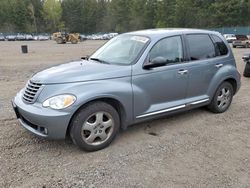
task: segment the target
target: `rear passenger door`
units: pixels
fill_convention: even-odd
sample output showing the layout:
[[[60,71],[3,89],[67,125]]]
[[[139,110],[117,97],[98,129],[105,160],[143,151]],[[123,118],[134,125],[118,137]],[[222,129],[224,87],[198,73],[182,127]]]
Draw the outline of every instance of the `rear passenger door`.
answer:
[[[218,36],[214,35],[204,34],[189,34],[185,36],[186,44],[188,51],[189,60],[186,64],[188,70],[189,80],[187,92],[187,102],[197,104],[209,101],[208,88],[210,83],[217,71],[226,63],[222,60],[226,59],[221,57],[227,54],[228,50],[226,46],[222,40]]]

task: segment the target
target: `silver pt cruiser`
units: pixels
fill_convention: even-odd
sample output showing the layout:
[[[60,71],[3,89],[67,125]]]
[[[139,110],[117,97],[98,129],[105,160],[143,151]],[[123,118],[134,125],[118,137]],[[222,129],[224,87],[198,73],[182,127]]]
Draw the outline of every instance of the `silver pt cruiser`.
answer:
[[[207,106],[212,112],[219,113],[225,112],[229,107],[233,98],[240,86],[240,75],[237,70],[235,60],[231,50],[224,38],[219,33],[204,30],[186,29],[153,29],[126,33],[115,37],[100,48],[88,58],[53,67],[35,74],[27,83],[25,87],[17,94],[12,103],[20,124],[29,131],[39,136],[54,139],[64,139],[68,134],[75,144],[86,151],[93,151],[101,149],[109,145],[115,137],[120,128],[124,129],[130,125],[154,118],[203,106]]]

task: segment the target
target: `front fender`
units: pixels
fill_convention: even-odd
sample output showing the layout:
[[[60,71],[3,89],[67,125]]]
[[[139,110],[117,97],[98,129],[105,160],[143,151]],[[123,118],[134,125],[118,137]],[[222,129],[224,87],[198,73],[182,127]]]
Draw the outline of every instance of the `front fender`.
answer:
[[[77,98],[76,102],[70,107],[62,110],[65,111],[70,112],[72,116],[80,107],[89,102],[95,100],[104,98],[108,98],[113,99],[120,102],[126,114],[126,119],[123,120],[128,124],[132,123],[133,117],[133,103],[132,96],[131,77],[124,77],[122,78],[110,79],[94,81],[86,82],[70,83],[64,84],[46,85],[40,95],[38,101],[42,103],[48,98],[58,95],[63,94],[74,94]]]

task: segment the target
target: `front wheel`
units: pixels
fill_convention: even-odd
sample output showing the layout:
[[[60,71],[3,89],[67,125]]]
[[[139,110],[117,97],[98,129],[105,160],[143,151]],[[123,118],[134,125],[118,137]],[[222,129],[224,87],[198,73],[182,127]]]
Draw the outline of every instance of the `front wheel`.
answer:
[[[78,42],[78,40],[76,39],[72,39],[71,42],[73,44],[77,44]]]
[[[213,98],[211,102],[208,106],[208,107],[212,112],[217,113],[222,113],[226,111],[229,107],[232,101],[233,97],[233,89],[232,85],[228,82],[223,82],[218,88],[215,93]]]
[[[64,42],[65,41],[61,38],[57,38],[56,40],[57,44],[63,44]]]
[[[79,111],[75,116],[72,121],[70,132],[70,136],[74,143],[82,149],[86,151],[94,151],[102,149],[108,146],[112,142],[116,135],[119,129],[120,125],[120,118],[117,111],[110,105],[106,103],[102,102],[97,102],[89,105]]]

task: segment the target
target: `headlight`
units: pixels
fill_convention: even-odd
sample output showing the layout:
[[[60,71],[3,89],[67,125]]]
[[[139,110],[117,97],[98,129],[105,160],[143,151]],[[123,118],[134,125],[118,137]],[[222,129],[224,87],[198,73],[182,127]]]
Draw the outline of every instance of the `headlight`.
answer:
[[[70,106],[76,101],[76,97],[73,95],[57,95],[59,96],[55,96],[48,99],[43,102],[43,107],[49,107],[53,109],[62,109],[66,108]]]

